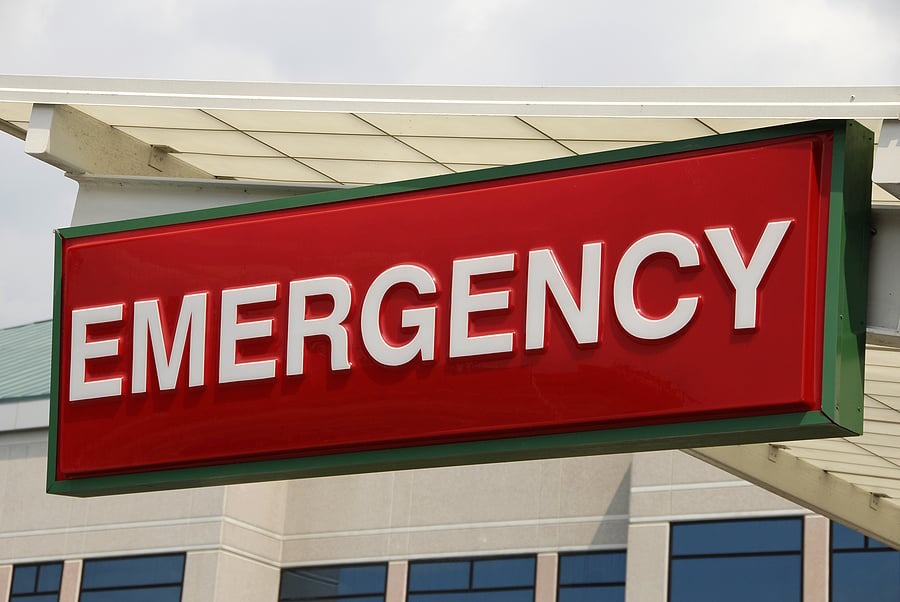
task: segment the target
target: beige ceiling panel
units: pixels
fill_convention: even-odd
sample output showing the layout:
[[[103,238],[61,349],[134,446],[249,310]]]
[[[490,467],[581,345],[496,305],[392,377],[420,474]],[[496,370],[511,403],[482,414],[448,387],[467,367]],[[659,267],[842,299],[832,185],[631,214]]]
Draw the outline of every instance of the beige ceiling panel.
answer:
[[[595,117],[523,117],[523,119],[553,139],[613,141],[669,141],[710,135],[716,133],[693,118],[617,118]]]
[[[874,397],[881,403],[888,407],[892,408],[893,410],[900,411],[900,397],[893,396],[887,395],[879,395]]]
[[[849,462],[843,456],[827,459],[814,459],[804,456],[805,460],[825,471],[849,474],[864,475],[889,478],[893,477],[898,479],[898,486],[900,486],[900,466],[873,454],[851,457]],[[866,458],[867,462],[858,462],[858,458]]]
[[[900,447],[896,446],[885,446],[864,444],[862,447],[871,453],[883,458],[887,459],[896,463],[900,463]]]
[[[865,408],[865,418],[867,428],[871,422],[893,424],[893,428],[897,431],[898,436],[900,436],[900,412],[880,404],[876,407],[867,405]]]
[[[863,446],[873,445],[874,446],[885,446],[889,447],[900,446],[900,442],[898,439],[896,434],[885,434],[874,432],[866,432],[863,436],[850,438],[858,445]],[[871,428],[871,424],[866,424],[866,427]]]
[[[824,452],[858,454],[865,454],[866,452],[849,440],[841,438],[809,440],[790,442],[786,444],[789,449],[794,450],[804,450],[808,449],[819,450]],[[859,441],[858,437],[852,439],[852,441]],[[805,452],[798,452],[801,457]]]
[[[603,152],[616,150],[649,144],[646,142],[606,141],[560,140],[560,143],[566,146],[577,154],[581,155],[599,152]]]
[[[701,121],[717,133],[729,133],[792,123],[795,123],[801,120],[752,119],[734,118],[705,118]]]
[[[882,347],[875,347],[869,346],[866,350],[865,358],[866,364],[885,366],[895,366],[900,367],[900,351],[892,348]]]
[[[866,381],[893,381],[900,380],[900,368],[893,366],[876,365],[868,364],[865,367],[865,377]]]
[[[869,395],[864,395],[864,407],[867,409],[872,408],[887,409],[891,408],[887,405],[880,401],[876,397]]]
[[[889,382],[870,380],[872,381],[867,380],[865,384],[865,390],[866,394],[877,396],[884,395],[895,397],[900,397],[900,382]]]
[[[833,471],[836,475],[844,477],[851,482],[866,487],[885,488],[900,491],[900,482],[897,478],[894,471],[873,468],[865,473],[848,473],[840,471]]]
[[[13,122],[23,122],[27,123],[30,120],[32,103],[8,102],[0,102],[0,119]]]
[[[235,131],[180,130],[174,129],[121,127],[119,129],[149,144],[170,146],[180,153],[214,154],[263,157],[270,156],[283,156],[275,150],[245,134]]]
[[[393,182],[443,174],[451,173],[448,169],[440,165],[432,163],[387,162],[315,159],[303,161],[314,169],[326,174],[342,184],[369,184]]]
[[[388,136],[308,134],[298,134],[267,132],[249,132],[255,137],[291,157],[303,158],[387,161],[428,162],[428,158],[402,143]]]
[[[231,128],[199,109],[174,108],[79,105],[73,107],[109,125],[118,126],[176,129],[227,130]]]
[[[545,136],[523,121],[513,116],[459,115],[372,114],[361,114],[359,116],[390,135],[398,136],[472,138],[544,139]]]
[[[231,156],[178,154],[178,158],[216,176],[240,179],[269,180],[285,182],[332,182],[333,180],[290,158],[270,157],[239,157]]]
[[[489,165],[467,164],[463,164],[447,163],[446,166],[453,171],[460,173],[465,172],[469,172],[481,169],[488,169],[498,167],[501,165]]]
[[[208,110],[210,114],[238,129],[245,131],[302,133],[345,134],[382,134],[379,130],[352,114],[346,113],[298,112],[289,111]]]
[[[402,140],[420,150],[426,155],[441,163],[501,164],[506,165],[573,155],[570,151],[553,141],[541,140],[513,140],[454,138],[424,138],[402,138]]]
[[[840,452],[833,450],[802,447],[792,447],[791,452],[796,456],[811,461],[835,461],[837,460],[853,464],[866,465],[874,455],[859,447],[853,446],[852,450],[841,450]]]
[[[872,186],[872,199],[873,203],[882,204],[895,204],[900,203],[900,199],[899,199],[883,188],[873,183]]]
[[[876,416],[873,409],[873,415],[866,414],[865,425],[865,432],[862,438],[867,442],[869,436],[879,434],[890,435],[896,437],[897,446],[900,446],[900,423],[896,420],[900,415],[892,410],[884,410],[885,414],[880,417]]]

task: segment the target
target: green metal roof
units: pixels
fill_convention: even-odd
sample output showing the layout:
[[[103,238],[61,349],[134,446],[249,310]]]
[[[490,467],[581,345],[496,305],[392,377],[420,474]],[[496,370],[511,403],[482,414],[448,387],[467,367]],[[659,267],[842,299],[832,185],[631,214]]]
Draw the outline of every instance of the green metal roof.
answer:
[[[0,330],[0,401],[49,396],[50,388],[50,374],[52,331],[52,322],[48,320]]]

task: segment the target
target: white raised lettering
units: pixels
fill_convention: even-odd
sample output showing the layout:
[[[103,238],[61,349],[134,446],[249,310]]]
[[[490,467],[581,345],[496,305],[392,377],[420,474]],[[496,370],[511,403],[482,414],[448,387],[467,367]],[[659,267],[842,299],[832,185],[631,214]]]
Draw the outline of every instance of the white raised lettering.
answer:
[[[351,305],[351,285],[341,277],[330,276],[294,281],[290,282],[286,360],[286,375],[303,375],[305,338],[322,334],[330,339],[331,351],[331,370],[345,370],[350,369],[348,334],[342,323],[347,318]],[[310,319],[306,317],[307,297],[328,295],[333,299],[334,309],[328,316]]]
[[[704,231],[722,268],[735,290],[734,329],[754,329],[757,325],[757,308],[758,288],[792,222],[791,220],[768,222],[756,249],[752,253],[750,261],[746,265],[737,246],[732,228],[711,228]]]
[[[120,303],[106,306],[74,310],[72,314],[69,383],[69,401],[76,401],[122,395],[122,377],[86,381],[86,360],[91,359],[116,356],[118,354],[119,338],[87,342],[87,329],[88,325],[122,321],[124,304]]]
[[[613,297],[615,313],[622,327],[631,335],[641,339],[651,340],[660,339],[673,335],[685,327],[692,318],[699,303],[700,296],[678,298],[675,308],[666,316],[658,318],[650,318],[642,314],[637,306],[634,294],[635,277],[640,266],[648,257],[658,253],[672,254],[677,260],[679,267],[691,267],[700,265],[699,254],[696,243],[684,235],[668,232],[645,236],[631,245],[623,255],[615,274]]]
[[[398,284],[405,283],[412,284],[419,294],[435,293],[437,291],[434,277],[426,270],[420,266],[404,264],[392,267],[380,274],[373,282],[366,293],[361,312],[361,331],[364,344],[369,354],[379,363],[389,366],[397,366],[407,363],[420,354],[423,361],[434,360],[436,307],[405,309],[401,311],[401,325],[405,328],[416,328],[416,333],[408,343],[400,346],[393,346],[385,340],[380,327],[380,318],[382,302],[389,289]]]
[[[568,327],[579,344],[597,343],[599,339],[602,243],[591,243],[583,245],[580,301],[577,306],[551,249],[530,250],[527,277],[525,347],[529,350],[544,348],[546,312],[546,293],[548,289],[555,300]]]
[[[219,383],[225,383],[273,378],[275,374],[275,359],[242,362],[238,364],[236,356],[237,341],[272,336],[272,319],[243,322],[237,321],[238,307],[242,305],[272,301],[277,298],[277,283],[223,290],[221,301],[221,318],[219,364]]]
[[[134,302],[133,353],[131,389],[132,393],[145,393],[147,389],[148,371],[148,343],[152,350],[160,390],[174,390],[186,346],[188,329],[191,333],[189,352],[188,375],[188,385],[192,387],[203,386],[204,380],[207,292],[184,295],[177,322],[170,355],[167,358],[161,322],[159,303],[157,299]]]
[[[484,311],[509,308],[509,290],[495,291],[476,294],[471,294],[471,280],[473,276],[507,273],[513,271],[515,264],[515,253],[503,254],[469,259],[457,260],[453,261],[451,291],[449,357],[460,357],[509,352],[513,350],[513,332],[507,332],[476,336],[469,336],[469,314]]]

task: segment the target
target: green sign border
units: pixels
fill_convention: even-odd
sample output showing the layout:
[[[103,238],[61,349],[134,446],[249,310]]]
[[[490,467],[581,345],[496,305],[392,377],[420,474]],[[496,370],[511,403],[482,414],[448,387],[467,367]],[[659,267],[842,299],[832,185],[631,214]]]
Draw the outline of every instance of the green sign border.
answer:
[[[48,493],[89,496],[356,473],[572,456],[725,445],[855,435],[862,431],[864,364],[872,157],[874,134],[853,120],[821,120],[734,133],[407,181],[331,191],[253,203],[61,229],[56,232],[51,396],[47,483]],[[829,212],[823,355],[822,411],[703,421],[369,451],[62,480],[56,480],[61,332],[62,240],[94,235],[354,200],[375,198],[397,193],[484,182],[512,177],[704,150],[817,132],[833,132],[834,138]]]

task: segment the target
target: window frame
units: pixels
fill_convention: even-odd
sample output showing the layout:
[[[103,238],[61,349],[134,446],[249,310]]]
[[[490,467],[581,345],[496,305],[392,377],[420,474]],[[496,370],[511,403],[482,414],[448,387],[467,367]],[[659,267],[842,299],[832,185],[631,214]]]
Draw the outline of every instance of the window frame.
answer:
[[[151,590],[178,586],[180,590],[179,595],[179,601],[183,598],[187,556],[186,552],[175,552],[173,553],[160,553],[129,555],[117,555],[83,559],[82,563],[79,590],[79,600],[83,600],[84,594],[131,590]],[[182,557],[181,578],[179,582],[164,582],[148,584],[140,584],[94,587],[85,587],[85,571],[90,563],[121,560],[136,560],[152,558],[173,557]]]
[[[829,521],[828,554],[828,598],[829,602],[834,599],[834,587],[835,577],[834,562],[836,554],[845,555],[888,553],[900,554],[900,550],[894,548],[862,533],[853,528],[835,521]],[[834,546],[835,539],[834,534],[835,525],[853,531],[863,538],[863,547],[843,548],[836,549]],[[871,546],[870,541],[875,541],[878,545]]]
[[[64,561],[49,561],[45,562],[25,563],[13,565],[13,569],[10,579],[9,602],[24,602],[30,599],[51,595],[55,594],[58,602],[60,596],[64,566]],[[18,569],[30,568],[32,567],[36,568],[33,587],[30,592],[19,593],[15,593],[13,586],[15,582],[15,574]],[[42,568],[59,566],[60,578],[55,590],[39,591],[39,586]]]
[[[304,565],[284,567],[280,568],[278,593],[277,602],[326,602],[331,600],[348,599],[357,599],[368,598],[381,595],[382,600],[386,600],[387,592],[387,585],[389,573],[389,565],[387,561],[374,562],[346,563],[315,565]],[[299,570],[360,568],[363,567],[384,567],[384,582],[381,593],[345,594],[338,594],[331,596],[316,596],[304,598],[283,598],[284,575],[286,571]]]
[[[526,591],[530,588],[531,594],[531,601],[535,602],[537,575],[537,554],[533,553],[520,554],[477,556],[466,556],[439,558],[427,558],[408,561],[405,600],[410,600],[410,596],[436,594],[475,594],[483,592]],[[531,559],[533,568],[531,586],[512,586],[481,588],[474,589],[475,563],[502,560],[520,560],[523,559]],[[411,590],[413,565],[419,565],[449,563],[460,563],[462,562],[469,563],[468,574],[469,589],[461,589]]]
[[[623,593],[627,587],[627,567],[628,551],[626,547],[607,550],[590,550],[584,551],[562,552],[557,554],[557,575],[556,592],[557,600],[561,599],[562,590],[574,590],[586,588],[607,587],[622,587]],[[596,581],[583,583],[567,584],[563,584],[562,579],[562,567],[563,559],[579,556],[601,556],[606,555],[610,556],[623,554],[626,565],[626,572],[621,581],[616,581],[602,582]]]
[[[719,558],[749,558],[789,556],[795,556],[799,558],[800,567],[799,572],[799,583],[798,602],[803,600],[805,588],[804,569],[806,522],[803,515],[792,515],[723,518],[677,521],[669,522],[666,601],[672,602],[673,568],[673,560],[697,560]],[[674,554],[675,539],[674,534],[676,527],[686,525],[698,525],[747,522],[772,522],[774,521],[795,522],[799,524],[800,530],[800,545],[798,551],[767,551],[694,554]]]

